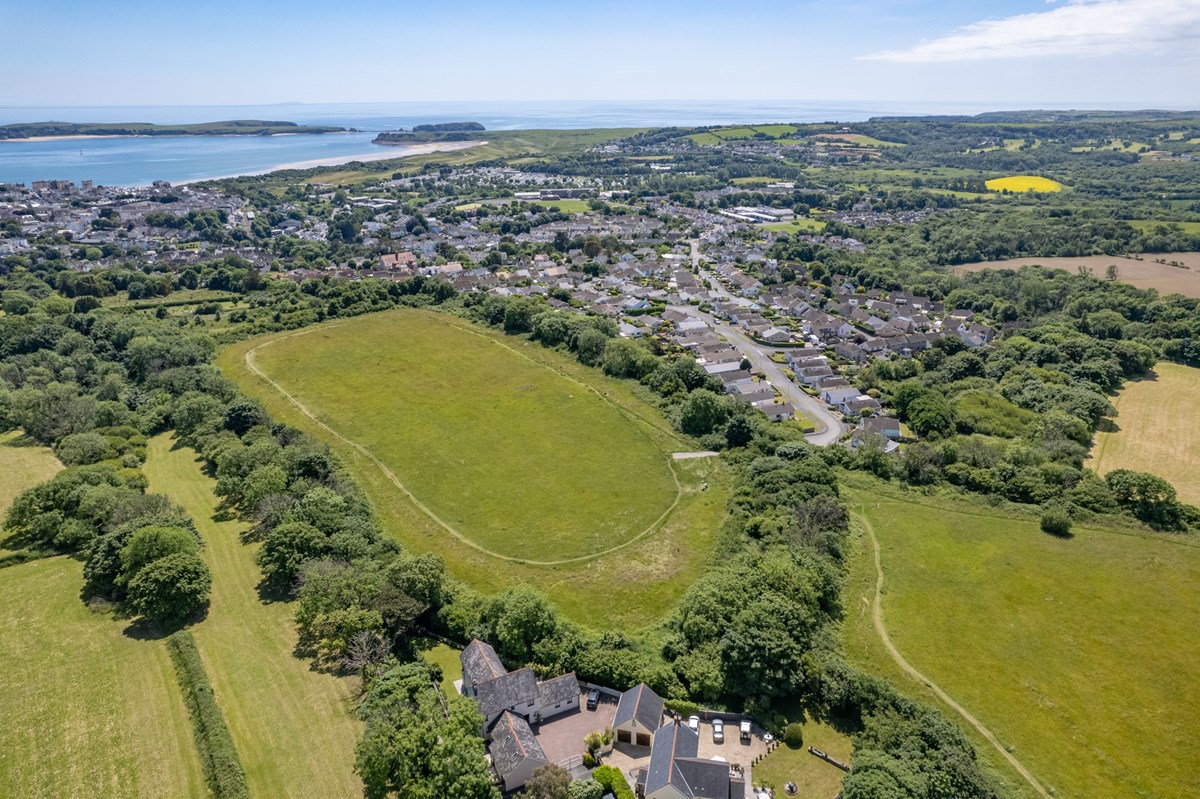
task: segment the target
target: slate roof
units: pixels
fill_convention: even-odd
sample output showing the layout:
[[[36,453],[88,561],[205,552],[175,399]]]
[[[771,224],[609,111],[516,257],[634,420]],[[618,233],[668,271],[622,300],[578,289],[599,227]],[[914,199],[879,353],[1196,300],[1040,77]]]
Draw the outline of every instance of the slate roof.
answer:
[[[643,682],[621,694],[612,727],[616,728],[624,725],[635,719],[638,725],[647,730],[657,730],[661,725],[664,706],[663,700]]]
[[[651,758],[646,775],[645,793],[649,795],[669,784],[683,790],[687,785],[682,774],[677,772],[675,764],[676,758],[695,758],[698,753],[699,737],[697,732],[682,724],[675,722],[659,728],[654,735]]]
[[[674,761],[675,773],[685,784],[674,783],[683,791],[685,796],[697,797],[695,799],[731,799],[729,764],[725,762],[695,758],[678,758]]]
[[[492,739],[489,749],[494,767],[501,778],[506,778],[527,759],[535,759],[548,762],[545,754],[528,724],[523,718],[506,711],[497,722],[492,732]]]
[[[556,704],[578,699],[580,692],[578,681],[573,672],[537,684],[539,707],[551,707]]]
[[[471,686],[477,686],[508,673],[491,645],[476,639],[463,649],[460,658],[464,679],[464,685]]]
[[[486,720],[508,708],[536,701],[538,694],[537,681],[531,669],[523,668],[516,671],[504,674],[499,677],[477,685],[477,699],[480,711]]]

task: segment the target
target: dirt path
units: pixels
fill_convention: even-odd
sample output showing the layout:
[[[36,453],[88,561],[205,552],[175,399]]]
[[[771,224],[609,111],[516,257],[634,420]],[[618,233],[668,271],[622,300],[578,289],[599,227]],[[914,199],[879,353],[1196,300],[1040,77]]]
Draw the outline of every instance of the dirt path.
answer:
[[[307,406],[270,377],[257,365],[255,357],[258,351],[282,339],[308,334],[314,330],[340,326],[345,322],[320,328],[310,328],[270,339],[248,350],[243,358],[246,367],[315,424],[368,459],[384,476],[392,484],[403,493],[414,506],[436,524],[459,541],[484,554],[501,560],[535,566],[556,566],[592,560],[627,548],[661,527],[675,510],[683,498],[684,489],[674,468],[670,470],[676,486],[676,495],[670,506],[647,528],[629,540],[605,550],[577,557],[551,561],[540,561],[505,555],[488,549],[478,544],[440,517],[409,490],[394,472],[367,447],[345,436],[322,420]],[[585,386],[611,405],[616,405],[593,388]]]
[[[939,686],[911,665],[901,654],[892,642],[885,626],[881,601],[884,579],[881,561],[881,548],[872,525],[863,513],[856,513],[855,517],[863,526],[872,545],[876,579],[872,611],[872,618],[875,629],[893,661],[910,677],[926,687],[970,724],[1028,783],[1042,799],[1051,799],[1050,795],[1027,768],[1002,745],[993,733],[966,709],[952,698]]]

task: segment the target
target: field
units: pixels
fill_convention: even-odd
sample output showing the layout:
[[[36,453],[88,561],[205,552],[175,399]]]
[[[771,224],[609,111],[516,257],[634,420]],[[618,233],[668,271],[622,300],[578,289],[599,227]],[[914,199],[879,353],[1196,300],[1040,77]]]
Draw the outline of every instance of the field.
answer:
[[[1020,193],[1031,191],[1039,193],[1052,192],[1060,192],[1063,188],[1062,184],[1051,179],[1038,176],[1022,175],[990,179],[985,182],[988,189],[997,192],[1006,190],[1015,193]]]
[[[685,136],[700,145],[710,146],[717,145],[727,141],[744,140],[754,138],[758,133],[773,139],[779,139],[796,132],[797,128],[793,125],[781,124],[755,126],[744,126],[716,129],[709,132],[702,132]]]
[[[92,612],[79,600],[83,564],[64,556],[4,568],[0,576],[0,719],[0,797],[113,798],[204,797],[206,790],[187,715],[169,658],[162,640],[147,641],[123,634],[125,624],[105,614]]]
[[[1196,742],[1200,689],[1188,668],[1200,655],[1200,599],[1194,589],[1200,577],[1200,547],[1193,538],[1076,527],[1073,539],[1043,535],[1034,516],[1007,516],[979,504],[902,493],[879,482],[856,478],[857,489],[847,493],[878,536],[884,577],[882,618],[894,646],[911,665],[977,718],[1053,795],[1105,799],[1191,797],[1200,760]],[[910,693],[940,705],[924,681],[914,681],[893,662],[872,625],[870,609],[876,580],[869,536],[854,559],[846,594],[845,641],[849,657]],[[1037,795],[980,735],[972,731],[978,750],[1018,796]]]
[[[0,520],[15,497],[25,490],[53,476],[62,466],[55,457],[52,451],[47,448],[36,445],[17,432],[0,434]]]
[[[587,200],[569,199],[563,199],[559,200],[533,201],[529,204],[544,208],[556,208],[565,213],[581,213],[591,210]]]
[[[658,412],[636,398],[628,384],[603,378],[598,372],[522,339],[502,336],[445,315],[409,310],[373,315],[237,344],[219,357],[223,370],[266,404],[273,414],[331,443],[363,485],[387,530],[403,544],[443,555],[452,574],[488,593],[521,582],[535,582],[579,623],[637,628],[655,622],[699,573],[724,512],[723,466],[713,459],[671,462],[668,452],[695,447],[675,436]],[[305,404],[312,416],[305,414],[281,389]]]
[[[1120,414],[1114,422],[1118,430],[1098,433],[1089,467],[1101,474],[1120,468],[1153,473],[1172,482],[1181,500],[1200,506],[1200,412],[1195,404],[1200,392],[1200,369],[1160,361],[1154,369],[1154,378],[1128,382],[1113,402]]]
[[[826,221],[808,218],[798,218],[788,222],[768,223],[761,226],[767,229],[775,231],[787,232],[792,233],[792,232],[813,233],[822,231],[826,225]]]
[[[282,603],[268,604],[260,600],[256,585],[262,577],[253,559],[256,546],[242,544],[243,523],[217,520],[213,480],[203,473],[194,451],[173,447],[171,439],[164,434],[151,439],[145,469],[152,491],[170,496],[193,516],[206,545],[203,551],[214,575],[209,615],[192,630],[233,737],[253,798],[315,796],[350,799],[361,796],[361,783],[353,771],[353,751],[361,726],[351,715],[355,683],[313,671],[306,662],[293,656],[296,638],[291,606]]]
[[[1189,297],[1200,297],[1200,253],[1150,253],[1134,256],[1094,256],[1074,257],[1022,258],[999,261],[979,262],[955,267],[956,271],[970,272],[986,269],[1008,269],[1019,270],[1022,266],[1034,265],[1075,271],[1082,266],[1098,277],[1104,277],[1108,266],[1114,264],[1118,267],[1118,280],[1142,289],[1155,289],[1164,294],[1178,293]],[[1171,266],[1169,262],[1175,262],[1181,266]]]
[[[785,745],[780,746],[751,770],[751,779],[755,784],[769,783],[776,789],[776,797],[784,796],[783,786],[790,781],[798,786],[798,796],[816,799],[827,799],[839,793],[845,774],[841,770],[809,753],[807,747],[812,746],[827,753],[844,763],[849,763],[852,751],[852,743],[849,737],[823,722],[808,719],[803,724],[803,746],[794,750]]]
[[[1186,221],[1176,222],[1156,220],[1126,220],[1127,224],[1141,231],[1152,231],[1159,226],[1174,227],[1176,226],[1186,233],[1193,234],[1200,234],[1200,221]]]
[[[840,142],[869,147],[902,147],[907,146],[902,143],[881,140],[864,134],[848,133],[822,133],[815,136],[817,140],[833,142]]]

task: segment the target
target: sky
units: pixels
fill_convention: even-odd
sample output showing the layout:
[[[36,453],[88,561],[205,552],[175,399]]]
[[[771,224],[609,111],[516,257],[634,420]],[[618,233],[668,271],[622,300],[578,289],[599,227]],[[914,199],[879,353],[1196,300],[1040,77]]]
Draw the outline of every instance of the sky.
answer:
[[[436,0],[420,4],[403,0],[207,0],[203,2],[59,0],[0,0],[0,106],[265,104],[289,102],[745,100],[960,102],[1015,107],[1200,107],[1200,0],[826,0],[524,0]]]

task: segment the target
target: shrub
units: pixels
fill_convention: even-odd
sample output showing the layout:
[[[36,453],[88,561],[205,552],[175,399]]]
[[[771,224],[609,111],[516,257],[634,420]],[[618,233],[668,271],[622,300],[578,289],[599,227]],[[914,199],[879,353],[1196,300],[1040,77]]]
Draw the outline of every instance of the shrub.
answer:
[[[635,799],[634,794],[623,774],[617,768],[610,766],[600,766],[593,773],[592,778],[618,799]]]
[[[249,795],[244,772],[227,726],[215,697],[192,635],[184,630],[167,637],[166,642],[193,726],[194,737],[206,781],[215,799],[247,799]]]
[[[1064,509],[1056,507],[1050,507],[1043,511],[1040,522],[1042,530],[1049,534],[1061,537],[1068,537],[1071,532],[1072,520]]]
[[[803,729],[801,724],[797,723],[791,723],[785,728],[783,736],[783,741],[789,748],[796,749],[800,748],[803,744]]]

